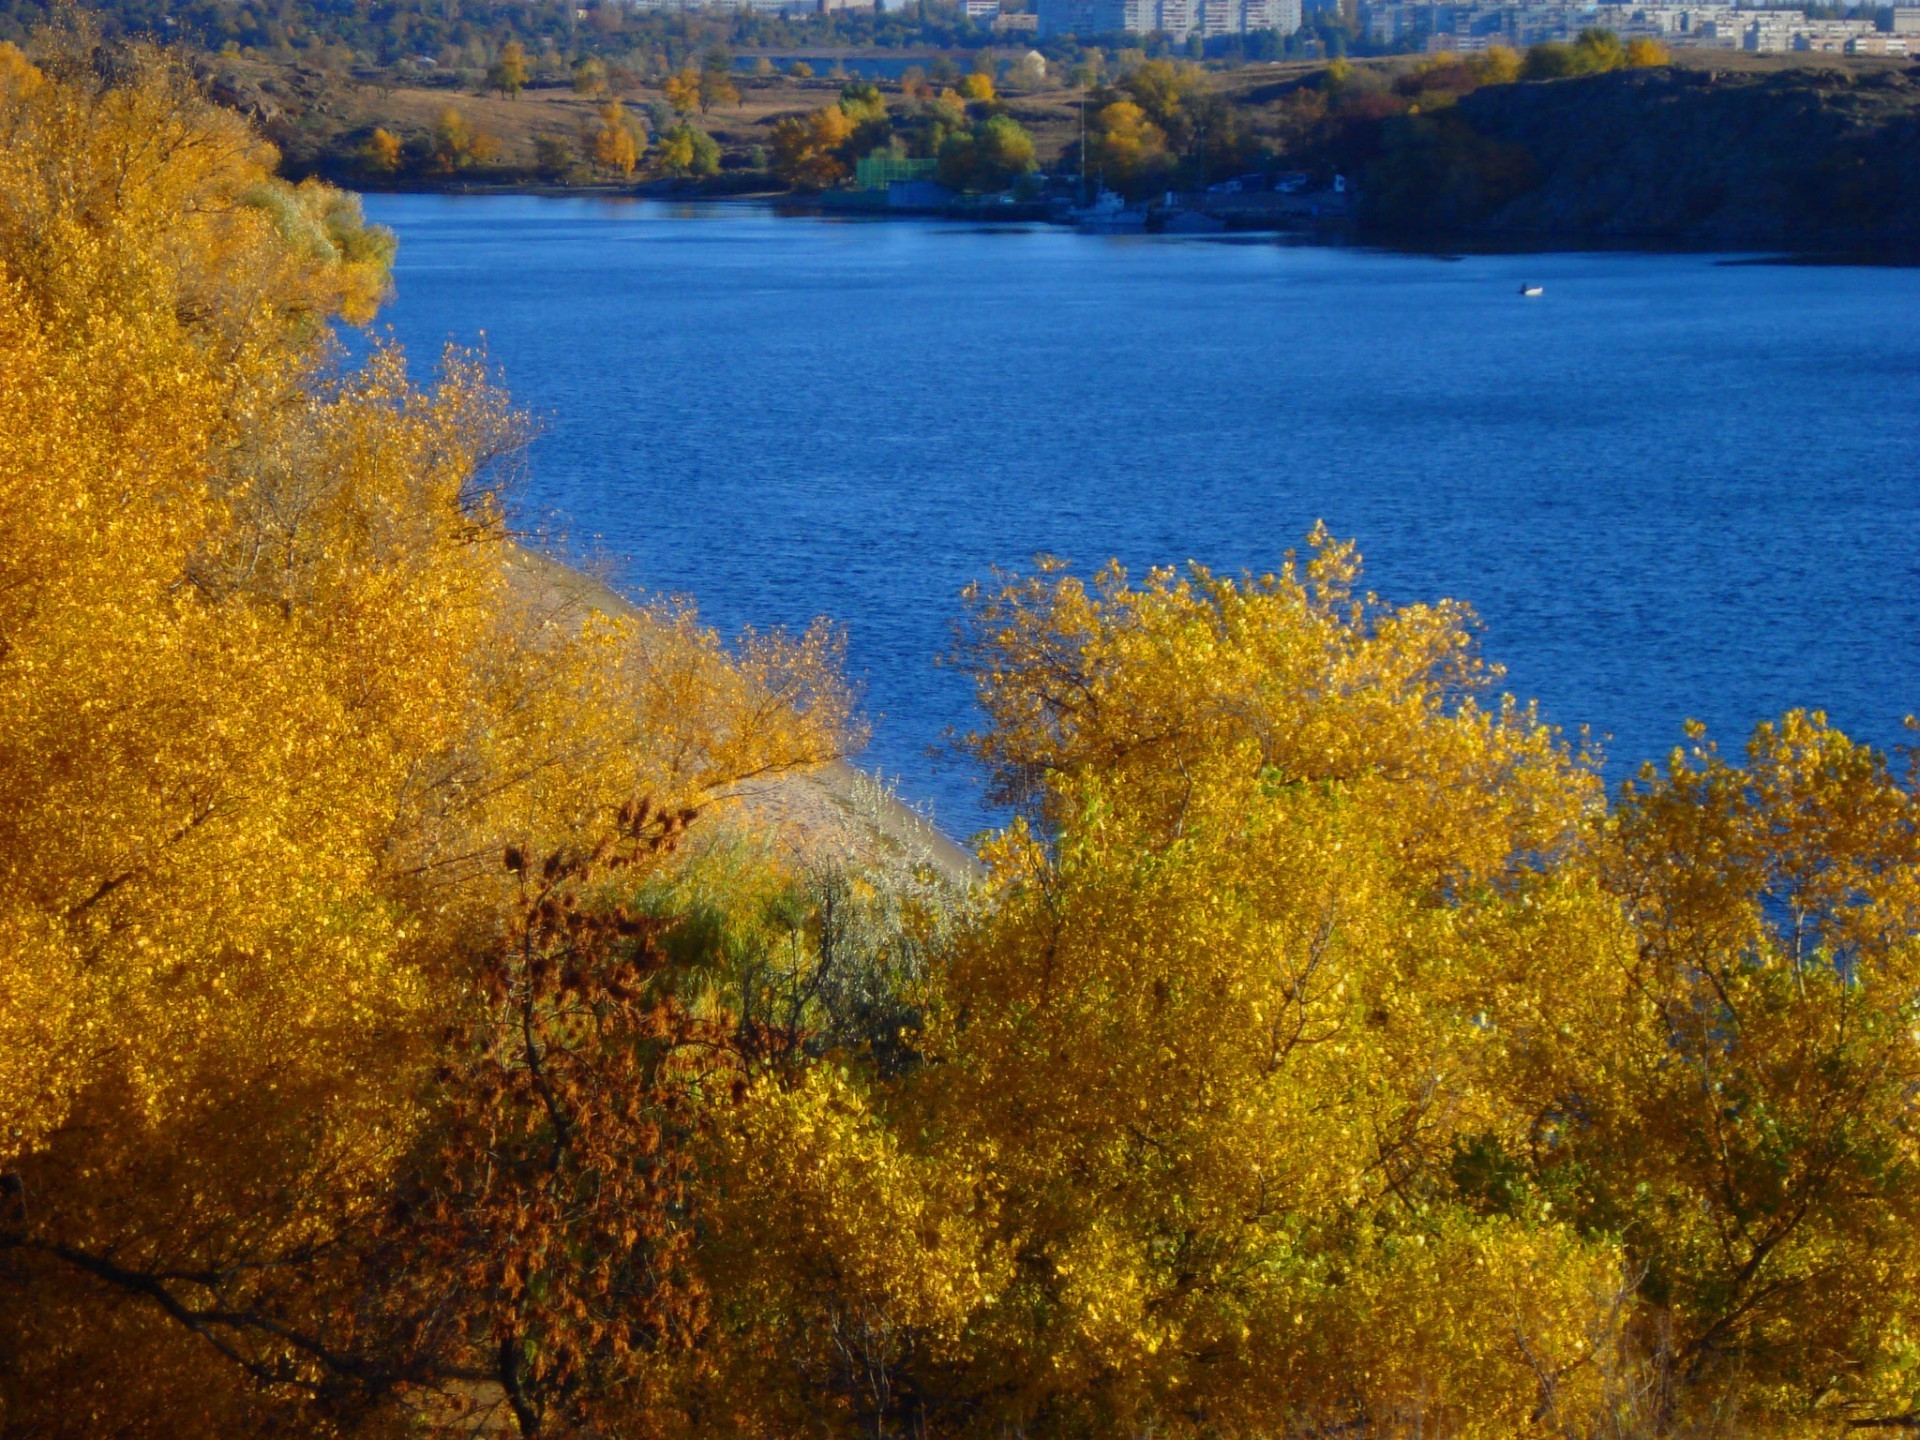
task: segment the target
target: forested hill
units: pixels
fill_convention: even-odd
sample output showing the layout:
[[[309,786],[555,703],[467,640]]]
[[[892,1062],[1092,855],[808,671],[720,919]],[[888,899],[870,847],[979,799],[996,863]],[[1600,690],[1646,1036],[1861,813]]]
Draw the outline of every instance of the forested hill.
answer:
[[[1920,242],[1920,70],[1792,69],[1761,73],[1672,68],[1623,70],[1554,83],[1487,86],[1440,114],[1397,117],[1382,127],[1380,155],[1368,169],[1367,214],[1374,224],[1390,230],[1542,237],[1581,235],[1729,243],[1847,244]]]

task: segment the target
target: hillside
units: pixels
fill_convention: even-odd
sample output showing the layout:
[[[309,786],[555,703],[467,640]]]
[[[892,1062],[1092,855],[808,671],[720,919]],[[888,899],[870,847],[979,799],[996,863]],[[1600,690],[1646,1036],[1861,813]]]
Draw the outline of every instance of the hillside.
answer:
[[[583,96],[568,85],[535,85],[514,96],[382,73],[335,71],[247,56],[199,56],[195,67],[212,98],[253,118],[280,149],[290,174],[317,174],[361,186],[391,184],[413,188],[555,179],[536,166],[537,142],[545,138],[575,144],[595,127],[606,98]],[[847,81],[831,74],[808,77],[778,72],[768,75],[736,74],[737,100],[685,117],[717,142],[721,174],[708,184],[727,189],[771,187],[766,167],[773,126],[780,119],[834,104]],[[360,151],[376,126],[393,131],[412,151],[425,149],[447,111],[456,110],[474,132],[488,136],[495,148],[486,163],[464,163],[456,175],[414,171],[386,179],[365,170]],[[1033,135],[1043,154],[1054,155],[1067,148],[1076,125],[1076,92],[1062,87],[1004,96],[1000,107]],[[624,81],[613,94],[654,134],[677,119],[657,79]],[[848,75],[858,74],[870,57],[851,53],[841,60]],[[898,104],[899,83],[883,81],[880,88]]]
[[[1344,73],[1296,63],[1191,73],[1192,93],[1161,126],[1174,136],[1232,135],[1231,143],[1143,169],[1133,191],[1193,188],[1248,169],[1312,172],[1324,185],[1338,172],[1359,182],[1361,229],[1377,238],[1424,243],[1478,237],[1534,243],[1600,239],[1670,243],[1844,247],[1899,245],[1920,236],[1920,71],[1883,61],[1745,56],[1689,57],[1687,63],[1620,69],[1566,79],[1490,83],[1484,66],[1440,57],[1367,62]],[[432,186],[620,179],[555,170],[541,159],[543,144],[584,156],[605,102],[557,84],[533,85],[512,98],[428,80],[332,71],[249,56],[204,56],[196,66],[213,98],[252,117],[282,150],[288,170],[358,185]],[[778,72],[737,76],[738,98],[687,118],[716,141],[716,172],[700,185],[723,191],[781,188],[769,165],[776,122],[836,104],[844,80]],[[1043,168],[1075,170],[1081,92],[1060,83],[1003,96],[993,105],[1030,135]],[[658,81],[634,79],[620,87],[635,120],[657,133],[677,120]],[[485,148],[449,167],[434,163],[435,133],[452,111]],[[410,160],[386,176],[364,164],[364,149],[377,126],[397,134]],[[878,83],[904,143],[916,144],[916,107],[897,81]],[[1126,79],[1089,94],[1089,125],[1098,148],[1100,106],[1128,94]],[[648,160],[633,180],[652,178],[660,168]]]
[[[1674,68],[1627,70],[1557,82],[1488,86],[1463,97],[1448,114],[1397,118],[1383,125],[1380,154],[1369,171],[1366,220],[1381,231],[1539,238],[1576,236],[1730,244],[1847,245],[1920,241],[1920,72],[1885,66],[1728,71]]]

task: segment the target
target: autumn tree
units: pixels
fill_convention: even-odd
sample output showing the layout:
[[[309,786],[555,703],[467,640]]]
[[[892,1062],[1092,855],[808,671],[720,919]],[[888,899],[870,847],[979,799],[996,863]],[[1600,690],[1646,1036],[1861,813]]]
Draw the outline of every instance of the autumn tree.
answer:
[[[402,146],[398,137],[383,128],[376,127],[361,148],[361,163],[370,172],[383,175],[390,175],[399,169],[403,158]]]
[[[742,1079],[725,1017],[694,1017],[671,983],[672,963],[655,940],[662,923],[637,912],[626,897],[686,831],[692,811],[659,813],[644,801],[628,804],[593,846],[535,855],[511,846],[502,858],[518,889],[500,942],[482,962],[449,1054],[426,1097],[433,1117],[398,1182],[388,1218],[363,1241],[365,1263],[390,1276],[368,1338],[388,1353],[390,1369],[427,1378],[487,1374],[505,1398],[519,1433],[528,1437],[644,1415],[655,1396],[663,1359],[694,1344],[707,1327],[707,1298],[691,1263],[696,1214],[692,1138],[707,1122],[703,1095],[726,1097]]]
[[[1086,167],[1104,183],[1127,193],[1141,193],[1156,187],[1172,164],[1165,132],[1152,122],[1140,106],[1129,100],[1114,100],[1090,117],[1086,145]]]
[[[1036,52],[1030,51],[1010,68],[1006,77],[1009,88],[1033,91],[1045,88],[1049,78],[1048,62]]]
[[[644,142],[637,132],[637,127],[627,114],[619,101],[613,100],[600,107],[592,140],[593,162],[600,168],[625,178],[631,176],[637,165]]]
[[[471,161],[474,132],[462,112],[455,107],[443,107],[437,118],[432,135],[432,162],[435,168],[443,173],[450,173],[463,167]]]
[[[1521,57],[1512,48],[1502,45],[1490,45],[1471,60],[1478,83],[1491,85],[1512,83],[1520,77]]]
[[[740,91],[731,78],[730,63],[724,55],[710,58],[699,72],[698,103],[702,114],[708,113],[715,107],[740,105]]]
[[[160,52],[51,41],[46,65],[0,53],[0,668],[0,1424],[24,1435],[523,1435],[1083,1440],[1093,1437],[1818,1437],[1919,1426],[1914,1095],[1920,1091],[1920,776],[1802,711],[1761,726],[1734,760],[1703,733],[1608,798],[1596,764],[1500,687],[1461,603],[1388,604],[1363,589],[1358,551],[1321,530],[1271,574],[1039,564],[970,589],[952,660],[973,683],[983,723],[961,743],[1011,820],[983,843],[979,882],[944,880],[922,856],[826,865],[726,820],[741,782],[837,756],[857,735],[833,630],[722,640],[684,605],[621,606],[514,546],[494,477],[526,432],[479,362],[456,354],[423,386],[391,345],[339,346],[332,326],[374,317],[394,248],[344,192],[276,178],[272,149]],[[1207,106],[1176,69],[1104,102],[1090,147],[1146,143]],[[867,102],[850,89],[834,107],[780,122],[791,177],[842,175]],[[662,136],[661,165],[695,173],[718,154],[690,124]],[[1416,94],[1497,74],[1439,56],[1408,74]]]
[[[706,132],[690,122],[682,122],[661,133],[654,153],[657,164],[664,174],[678,178],[715,175],[720,170],[720,152],[718,144]]]
[[[11,42],[0,42],[0,94],[10,101],[27,98],[44,83],[44,76],[19,47]]]
[[[1549,1404],[1588,1418],[1604,1404],[1594,1354],[1617,1339],[1625,1272],[1618,1248],[1558,1220],[1487,1217],[1451,1198],[1452,1139],[1485,1121],[1489,1050],[1477,1015],[1484,939],[1529,924],[1528,897],[1597,809],[1598,785],[1528,711],[1472,699],[1484,679],[1458,606],[1385,610],[1356,593],[1352,550],[1323,541],[1310,562],[1249,582],[1157,571],[1136,587],[1111,568],[1090,588],[1058,567],[976,591],[959,659],[975,674],[988,726],[971,743],[1001,794],[1033,815],[990,844],[991,902],[953,937],[913,1043],[924,1059],[894,1082],[821,1074],[754,1107],[728,1202],[756,1215],[750,1275],[714,1262],[716,1283],[771,1310],[766,1348],[732,1339],[771,1430],[806,1394],[836,1433],[988,1435],[1374,1433],[1514,1434]],[[1473,778],[1499,776],[1499,803]]]
[[[488,71],[488,86],[508,98],[517,98],[529,79],[525,50],[518,40],[509,40],[502,47],[495,61]]]
[[[1628,63],[1627,51],[1613,31],[1594,27],[1582,31],[1573,43],[1545,42],[1529,47],[1521,71],[1522,78],[1533,80],[1565,78],[1604,72],[1620,68]]]
[[[1597,73],[1622,68],[1627,62],[1625,47],[1614,32],[1600,27],[1591,27],[1582,31],[1574,43],[1580,73]]]
[[[1116,88],[1140,107],[1149,120],[1167,134],[1176,146],[1184,148],[1206,102],[1213,93],[1205,72],[1195,65],[1172,60],[1149,60],[1133,66],[1117,84]]]
[[[1031,137],[1009,116],[993,116],[980,124],[947,140],[940,149],[938,174],[941,183],[962,191],[998,191],[1038,168],[1036,152]]]
[[[1630,68],[1655,68],[1670,64],[1670,56],[1666,47],[1658,41],[1646,36],[1631,38],[1627,43],[1624,54],[1624,65]]]
[[[535,166],[544,179],[564,182],[581,163],[581,158],[574,143],[566,137],[553,135],[539,135],[534,137],[533,145]]]
[[[576,93],[597,99],[604,95],[607,89],[607,69],[605,63],[596,56],[585,56],[576,61],[572,68],[572,84]]]
[[[877,138],[873,127],[884,127],[888,117],[885,97],[876,85],[860,83],[850,83],[842,87],[837,106],[853,122],[857,129],[867,132],[868,138]]]
[[[674,109],[684,115],[701,108],[701,72],[690,66],[665,78],[662,87],[667,100]]]
[[[370,319],[385,291],[392,244],[341,191],[276,179],[272,149],[165,54],[87,44],[6,69],[0,105],[0,404],[20,419],[0,453],[0,934],[0,1344],[5,1422],[39,1434],[325,1432],[329,1406],[391,1408],[423,1374],[369,1341],[380,1308],[351,1256],[382,1219],[433,1111],[440,1039],[485,988],[483,958],[515,913],[517,881],[499,862],[510,843],[544,855],[604,833],[624,797],[646,795],[674,815],[743,777],[835,753],[848,715],[830,636],[760,638],[730,651],[684,607],[611,614],[588,609],[512,546],[489,469],[525,432],[479,366],[458,356],[424,389],[387,345],[351,365],[335,351],[329,321]]]
[[[773,172],[782,182],[801,189],[822,190],[844,180],[851,171],[843,152],[855,135],[855,124],[841,106],[833,105],[803,117],[786,117],[776,123],[772,133]]]
[[[1819,715],[1796,712],[1757,729],[1740,764],[1723,757],[1696,725],[1691,746],[1627,787],[1597,867],[1631,927],[1587,930],[1589,989],[1552,1008],[1564,1044],[1527,1043],[1528,1095],[1539,1116],[1525,1145],[1485,1151],[1480,1172],[1511,1187],[1488,1201],[1513,1207],[1535,1195],[1593,1231],[1621,1235],[1641,1283],[1650,1429],[1682,1430],[1712,1413],[1742,1413],[1755,1428],[1805,1414],[1877,1428],[1908,1425],[1920,1402],[1905,1355],[1915,1228],[1910,1105],[1920,1073],[1912,1029],[1920,949],[1920,797],[1876,753],[1836,732]]]

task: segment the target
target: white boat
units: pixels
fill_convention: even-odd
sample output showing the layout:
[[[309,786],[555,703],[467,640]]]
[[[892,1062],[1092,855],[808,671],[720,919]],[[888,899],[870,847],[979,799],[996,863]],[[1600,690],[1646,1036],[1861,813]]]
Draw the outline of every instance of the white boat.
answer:
[[[1520,294],[1524,297],[1537,297],[1543,294],[1543,286],[1537,285],[1523,284],[1520,289]]]

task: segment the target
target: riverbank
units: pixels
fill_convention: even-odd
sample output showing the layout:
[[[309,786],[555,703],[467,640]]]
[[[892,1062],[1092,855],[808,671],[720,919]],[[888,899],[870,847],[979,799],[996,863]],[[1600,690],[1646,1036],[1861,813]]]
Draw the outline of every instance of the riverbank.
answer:
[[[1037,226],[1093,234],[1136,234],[1240,243],[1263,235],[1275,243],[1344,246],[1415,256],[1436,257],[1580,254],[1697,254],[1726,256],[1723,263],[1737,265],[1832,265],[1909,268],[1920,266],[1920,240],[1900,237],[1865,243],[1849,237],[1800,238],[1789,243],[1757,237],[1744,242],[1731,238],[1608,231],[1490,230],[1426,233],[1407,231],[1363,231],[1347,216],[1297,223],[1247,223],[1231,220],[1214,226],[1177,223],[1187,212],[1169,209],[1128,230],[1083,227],[1042,207],[897,207],[882,205],[835,206],[794,192],[761,190],[721,193],[652,185],[572,187],[527,183],[368,188],[367,195],[629,200],[766,211],[790,217],[881,222],[958,221],[989,233],[997,227],[1013,232]]]
[[[1542,81],[1490,80],[1469,62],[1411,55],[1330,68],[1292,62],[1192,73],[1193,94],[1166,124],[1194,128],[1197,115],[1235,135],[1230,154],[1206,161],[1164,155],[1159,171],[1124,184],[1136,217],[1110,228],[1298,232],[1420,249],[1522,241],[1538,249],[1584,248],[1594,242],[1874,252],[1920,240],[1920,70],[1897,60],[1818,55],[1760,56],[1678,51],[1671,63]],[[948,195],[919,180],[887,190],[796,192],[774,181],[777,125],[839,104],[841,80],[780,74],[738,77],[738,100],[698,113],[677,112],[646,85],[629,88],[621,122],[654,139],[679,124],[703,131],[718,149],[709,174],[674,178],[643,144],[637,179],[617,182],[585,160],[609,100],[550,85],[509,98],[425,83],[379,83],[243,58],[208,57],[203,74],[211,95],[255,117],[281,148],[288,169],[374,192],[574,195],[762,203],[872,217],[931,215],[974,223],[1071,223],[1081,192],[1082,133],[1128,82],[1087,90],[1064,85],[996,96],[989,107],[1028,134],[1041,172],[1005,194]],[[925,94],[883,79],[876,90],[901,153],[912,153]],[[370,159],[376,131],[398,147],[391,164]]]
[[[984,867],[969,850],[942,832],[877,777],[842,759],[810,770],[741,782],[725,794],[713,819],[719,832],[769,846],[802,863],[879,864],[891,866],[926,866],[957,884],[971,884],[984,876]],[[532,550],[516,547],[509,561],[514,583],[534,593],[543,604],[638,619],[639,609],[600,579]]]

